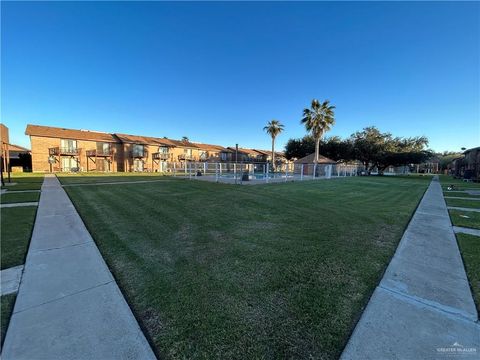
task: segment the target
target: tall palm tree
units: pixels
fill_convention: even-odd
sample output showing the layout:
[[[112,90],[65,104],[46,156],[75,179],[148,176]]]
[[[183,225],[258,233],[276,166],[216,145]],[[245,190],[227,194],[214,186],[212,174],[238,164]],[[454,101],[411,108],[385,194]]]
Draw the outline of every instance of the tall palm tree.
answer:
[[[271,136],[272,140],[272,165],[273,171],[275,168],[275,140],[278,135],[283,131],[284,127],[283,123],[282,125],[278,120],[272,120],[267,123],[267,125],[262,129],[265,131]]]
[[[334,112],[335,106],[331,105],[328,99],[321,103],[317,99],[313,99],[311,104],[311,108],[306,108],[303,112],[303,116],[301,123],[305,125],[307,131],[311,132],[315,140],[315,164],[318,163],[319,157],[319,146],[321,138],[325,132],[329,131],[335,122],[334,116]]]

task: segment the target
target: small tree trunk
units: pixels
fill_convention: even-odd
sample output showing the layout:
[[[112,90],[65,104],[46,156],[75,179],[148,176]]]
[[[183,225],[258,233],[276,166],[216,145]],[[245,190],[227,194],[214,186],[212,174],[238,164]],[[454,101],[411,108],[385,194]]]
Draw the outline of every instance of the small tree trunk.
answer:
[[[314,160],[315,164],[318,164],[319,156],[319,145],[321,136],[319,136],[316,138],[315,147],[315,156]]]
[[[275,160],[274,145],[275,139],[276,138],[272,137],[272,170],[275,171]]]

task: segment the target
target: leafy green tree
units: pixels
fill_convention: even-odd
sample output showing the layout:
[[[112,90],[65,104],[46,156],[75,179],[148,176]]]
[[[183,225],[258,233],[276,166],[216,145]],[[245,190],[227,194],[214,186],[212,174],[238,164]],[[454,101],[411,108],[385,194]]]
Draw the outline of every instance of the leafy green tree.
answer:
[[[267,125],[262,129],[265,131],[271,136],[272,141],[271,148],[272,153],[271,157],[272,161],[272,167],[274,171],[275,169],[275,140],[278,135],[284,130],[284,125],[282,124],[277,120],[272,120],[267,123]]]
[[[318,164],[320,141],[325,132],[329,131],[335,122],[334,113],[335,106],[331,105],[328,99],[321,103],[317,99],[313,99],[310,108],[305,108],[303,112],[303,116],[301,123],[305,125],[306,130],[311,133],[315,141],[315,158],[314,162]]]
[[[302,158],[308,155],[313,153],[315,150],[315,141],[312,136],[308,135],[304,137],[296,139],[289,139],[285,147],[285,154],[286,158],[290,160],[293,159],[297,159]]]

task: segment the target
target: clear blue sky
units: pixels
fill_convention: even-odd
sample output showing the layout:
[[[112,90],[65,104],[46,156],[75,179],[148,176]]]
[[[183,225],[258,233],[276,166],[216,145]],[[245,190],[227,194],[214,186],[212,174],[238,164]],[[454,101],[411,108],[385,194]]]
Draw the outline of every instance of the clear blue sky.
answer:
[[[11,130],[11,142],[30,146],[24,131],[27,123],[176,138],[187,136],[193,141],[269,149],[270,141],[262,129],[268,120],[277,119],[285,124],[285,131],[278,141],[279,148],[291,137],[302,137],[306,132],[299,123],[303,108],[309,105],[312,98],[329,99],[337,106],[335,127],[328,135],[346,136],[366,126],[373,125],[399,136],[427,135],[434,151],[457,150],[480,145],[480,4],[475,2],[387,2],[349,3],[343,2],[267,3],[115,2],[50,2],[46,3],[2,2],[1,47],[1,119]]]

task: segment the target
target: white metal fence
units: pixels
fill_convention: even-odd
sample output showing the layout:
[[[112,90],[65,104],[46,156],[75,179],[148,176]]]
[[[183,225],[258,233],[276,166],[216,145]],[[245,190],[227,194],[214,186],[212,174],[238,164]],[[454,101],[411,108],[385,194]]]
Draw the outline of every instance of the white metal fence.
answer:
[[[329,179],[335,177],[357,176],[359,170],[356,165],[334,164],[296,164],[292,163],[279,165],[273,170],[270,163],[261,163],[195,162],[182,162],[180,163],[166,163],[163,167],[164,172],[174,176],[185,177],[192,179],[230,183],[263,183],[287,181],[298,181],[320,179]]]

